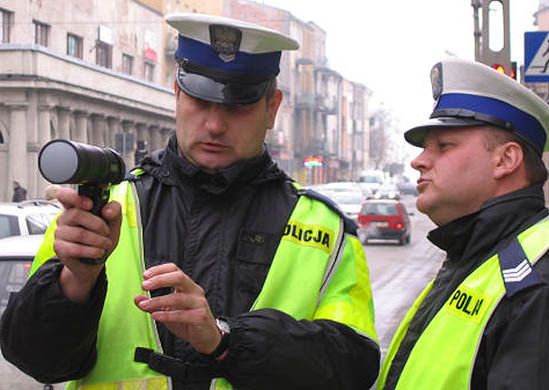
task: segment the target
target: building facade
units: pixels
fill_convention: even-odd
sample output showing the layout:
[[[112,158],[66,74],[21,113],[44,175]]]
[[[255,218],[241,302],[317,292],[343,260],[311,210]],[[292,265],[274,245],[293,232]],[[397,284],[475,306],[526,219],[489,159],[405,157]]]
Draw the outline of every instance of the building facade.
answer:
[[[11,182],[15,179],[28,189],[28,197],[42,197],[46,183],[37,170],[39,148],[51,139],[61,138],[115,148],[122,153],[129,168],[133,165],[133,154],[137,140],[144,140],[150,149],[161,147],[175,127],[173,91],[158,84],[161,72],[160,59],[163,52],[163,20],[161,12],[138,1],[129,0],[99,1],[58,0],[54,2],[35,0],[0,0],[1,35],[0,40],[0,184],[0,201],[11,199]]]
[[[11,182],[15,179],[27,188],[29,198],[42,197],[46,183],[39,173],[37,166],[39,149],[51,139],[60,138],[114,148],[122,154],[128,168],[134,165],[134,153],[138,143],[150,151],[164,146],[168,137],[175,130],[173,85],[175,70],[174,53],[177,43],[177,33],[164,22],[163,14],[174,12],[196,12],[228,16],[265,25],[295,38],[302,45],[298,51],[282,53],[278,82],[284,96],[275,127],[268,133],[266,143],[275,160],[286,171],[304,184],[309,184],[353,178],[368,167],[369,140],[368,103],[371,93],[365,86],[346,80],[337,72],[328,67],[325,50],[326,32],[314,23],[301,21],[286,10],[247,0],[114,0],[110,2],[69,0],[0,0],[0,184],[0,201],[10,200],[12,191]]]
[[[192,13],[203,13],[213,15],[223,15],[224,11],[224,0],[142,0],[143,3],[154,9],[158,10],[164,14],[183,12]],[[174,54],[177,47],[178,38],[175,30],[167,24],[163,22],[162,27],[162,34],[165,44],[164,43],[163,59],[160,64],[161,70],[159,83],[169,88],[172,88],[175,78],[175,63]]]
[[[256,22],[289,35],[300,42],[300,49],[294,52],[284,52],[281,60],[281,71],[278,78],[280,87],[285,95],[275,126],[267,138],[268,147],[279,165],[303,184],[312,184],[331,181],[357,179],[360,171],[367,168],[369,160],[368,125],[368,103],[372,92],[365,86],[346,80],[336,71],[329,68],[326,53],[326,32],[313,22],[304,22],[285,10],[248,0],[225,0],[224,15],[252,22]]]

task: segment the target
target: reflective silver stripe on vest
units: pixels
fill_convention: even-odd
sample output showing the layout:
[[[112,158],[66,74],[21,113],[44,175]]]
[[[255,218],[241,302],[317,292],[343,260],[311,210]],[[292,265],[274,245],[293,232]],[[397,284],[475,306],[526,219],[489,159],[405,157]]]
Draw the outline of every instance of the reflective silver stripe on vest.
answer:
[[[318,306],[335,272],[338,267],[344,252],[343,242],[344,232],[344,224],[343,219],[340,219],[339,224],[339,230],[337,238],[334,247],[334,249],[326,266],[317,303]]]

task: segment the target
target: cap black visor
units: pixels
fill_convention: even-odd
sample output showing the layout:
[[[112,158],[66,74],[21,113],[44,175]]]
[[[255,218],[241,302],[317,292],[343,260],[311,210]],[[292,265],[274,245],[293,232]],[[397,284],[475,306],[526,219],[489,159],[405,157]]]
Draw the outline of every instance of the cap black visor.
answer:
[[[251,104],[260,100],[265,95],[270,79],[254,84],[249,84],[233,82],[223,82],[195,73],[191,73],[179,68],[176,73],[176,81],[180,88],[189,95],[199,99],[224,104]]]
[[[418,126],[411,128],[404,133],[404,137],[407,142],[415,146],[423,147],[425,138],[430,130],[437,128],[448,128],[471,127],[487,125],[487,123],[482,121],[464,118],[444,117],[430,119],[426,122]]]

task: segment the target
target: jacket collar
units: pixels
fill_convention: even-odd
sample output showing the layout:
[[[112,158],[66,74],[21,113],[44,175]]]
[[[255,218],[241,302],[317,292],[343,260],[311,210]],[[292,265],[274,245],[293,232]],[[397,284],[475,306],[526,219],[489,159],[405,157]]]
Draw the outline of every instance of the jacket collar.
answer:
[[[272,160],[266,148],[259,156],[246,160],[238,162],[213,174],[207,173],[183,157],[179,152],[175,135],[171,135],[166,148],[145,158],[141,165],[143,169],[159,179],[163,183],[169,185],[186,185],[190,181],[208,192],[214,194],[220,194],[230,189],[234,184],[239,183],[259,184],[268,181],[288,178]]]
[[[534,185],[502,196],[493,198],[485,202],[479,211],[460,218],[433,230],[429,233],[427,238],[434,244],[446,252],[450,260],[469,259],[487,255],[489,251],[496,251],[501,241],[513,237],[520,231],[531,225],[548,214],[548,210],[545,207],[542,185]]]

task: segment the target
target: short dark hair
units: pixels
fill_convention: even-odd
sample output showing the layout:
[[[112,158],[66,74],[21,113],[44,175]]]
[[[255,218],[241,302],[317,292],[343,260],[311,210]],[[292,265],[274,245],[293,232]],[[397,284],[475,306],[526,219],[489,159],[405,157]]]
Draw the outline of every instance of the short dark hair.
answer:
[[[274,96],[277,89],[277,79],[275,78],[271,78],[273,79],[268,80],[268,85],[267,85],[265,94],[266,100],[268,100],[272,98]]]
[[[528,141],[517,135],[509,131],[495,127],[491,127],[494,131],[489,132],[490,138],[486,146],[487,150],[493,150],[497,146],[509,142],[515,142],[520,145],[523,152],[525,165],[527,174],[527,179],[531,185],[539,183],[544,183],[548,178],[548,171],[543,161],[541,156]]]

